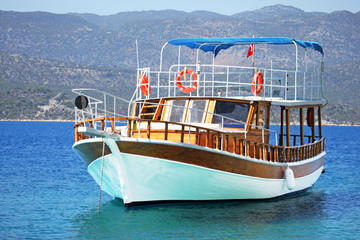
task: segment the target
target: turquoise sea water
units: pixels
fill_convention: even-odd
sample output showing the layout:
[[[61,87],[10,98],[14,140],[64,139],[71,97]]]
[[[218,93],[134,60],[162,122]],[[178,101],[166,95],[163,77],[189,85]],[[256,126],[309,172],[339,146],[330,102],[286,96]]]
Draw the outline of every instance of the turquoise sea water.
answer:
[[[306,193],[296,197],[264,201],[223,202],[211,203],[166,205],[128,209],[124,208],[122,202],[115,200],[103,193],[101,204],[101,214],[97,214],[99,194],[99,187],[87,173],[85,164],[74,154],[71,148],[73,141],[73,123],[9,122],[0,122],[0,239],[7,239],[219,239],[360,239],[360,127],[323,127],[324,134],[327,138],[326,147],[327,155],[325,161],[326,173],[322,175],[314,187]]]

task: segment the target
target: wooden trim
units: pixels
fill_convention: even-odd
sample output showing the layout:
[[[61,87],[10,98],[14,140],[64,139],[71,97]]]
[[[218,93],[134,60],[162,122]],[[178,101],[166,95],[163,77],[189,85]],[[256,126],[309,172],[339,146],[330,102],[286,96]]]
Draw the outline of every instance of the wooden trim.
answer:
[[[147,128],[147,138],[150,139],[150,138],[151,128],[150,130],[151,126],[151,121],[148,121]],[[140,122],[139,125],[140,127]]]
[[[180,142],[183,143],[184,141],[184,130],[185,126],[183,125],[182,124],[181,137]]]
[[[312,132],[312,142],[315,142],[316,138],[315,133],[315,111],[313,108],[313,115],[311,121],[312,119],[312,124],[311,128]]]
[[[168,122],[165,122],[165,133],[164,140],[168,140]]]
[[[299,111],[300,117],[300,136],[301,134],[300,139],[300,145],[304,145],[304,119],[303,112],[303,108],[301,108],[299,109],[300,113]]]
[[[138,138],[144,138],[162,140],[166,140],[174,142],[184,142],[185,135],[189,137],[189,144],[191,144],[213,148],[224,149],[230,153],[233,146],[221,145],[222,144],[229,144],[230,141],[224,140],[220,140],[229,137],[236,137],[239,141],[239,145],[235,143],[236,147],[240,145],[240,149],[235,151],[250,157],[268,161],[270,161],[265,153],[269,151],[272,147],[276,153],[281,153],[281,155],[277,154],[274,158],[276,161],[283,162],[299,161],[310,158],[321,152],[320,148],[324,148],[325,144],[324,145],[325,138],[321,138],[319,141],[307,145],[290,147],[276,146],[268,144],[267,140],[263,144],[257,137],[257,132],[260,134],[261,130],[254,129],[248,133],[248,138],[244,140],[244,135],[234,133],[230,133],[184,123],[167,122],[149,119],[145,120],[129,118],[116,118],[119,119],[131,121],[143,122],[147,122],[147,128],[140,131],[139,132]],[[181,130],[164,131],[164,129],[157,129],[151,130],[151,123],[156,122],[165,124],[165,129],[167,124],[172,124],[181,126]],[[90,121],[85,121],[74,124],[74,140],[78,141],[89,138],[84,133],[78,134],[78,126],[83,126]],[[184,132],[186,127],[197,129],[200,141],[196,141],[196,132],[193,130]],[[302,147],[306,153],[303,158],[301,154],[296,154],[302,151]],[[96,120],[104,122],[105,118],[100,118]],[[286,137],[288,142],[292,135]],[[309,143],[310,141],[312,136],[309,136]],[[263,154],[259,152],[259,151],[266,152]],[[111,117],[107,120],[115,119]],[[168,136],[170,131],[172,135]],[[291,132],[288,130],[287,135]],[[289,119],[287,116],[287,123]],[[136,139],[136,132],[134,136]],[[245,153],[242,152],[244,148]],[[285,110],[288,112],[291,110]]]
[[[164,102],[164,106],[161,117],[161,121],[168,121],[170,116],[170,113],[169,113],[171,109],[170,103],[172,103],[172,100],[165,100]]]
[[[286,116],[286,142],[288,147],[291,146],[290,131],[290,110],[288,109],[285,110]]]
[[[251,104],[250,106],[247,120],[247,124],[252,124],[255,113],[255,112],[257,105],[258,104]],[[250,131],[251,127],[252,126],[248,125],[246,127],[246,131]]]
[[[283,140],[284,132],[284,107],[281,107],[281,111],[280,116],[281,120],[281,124],[280,129],[281,127],[280,134],[280,139],[279,144],[280,146],[284,146]]]
[[[164,98],[161,98],[158,105],[157,104],[157,108],[154,115],[153,120],[158,120],[159,117],[163,108],[163,107],[162,103],[163,105],[165,100]]]
[[[212,151],[195,149],[172,145],[149,143],[135,142],[117,141],[117,144],[122,153],[134,154],[142,156],[154,157],[189,164],[232,173],[256,177],[275,179],[283,179],[283,173],[287,166],[281,166],[249,161],[240,157],[231,156],[218,153]],[[102,141],[96,142],[89,142],[77,145],[73,148],[81,157],[87,165],[102,156]],[[312,173],[324,165],[324,157],[318,158],[318,160],[300,165],[291,167],[296,178],[302,177]],[[105,144],[105,155],[111,154],[109,147]],[[272,158],[276,159],[277,152],[272,149]]]
[[[267,110],[266,123],[265,128],[268,128],[269,130],[270,126],[271,111],[271,105],[269,105],[271,104],[267,105]]]
[[[182,122],[187,122],[188,115],[188,111],[189,113],[190,109],[188,109],[190,101],[191,100],[186,99],[188,100],[185,100],[185,102],[183,114],[181,121]]]
[[[319,137],[321,140],[322,136],[322,130],[321,115],[321,107],[319,107],[318,110],[318,125]]]
[[[210,113],[213,113],[215,108],[216,102],[216,100],[210,100],[208,104],[207,110],[205,110],[209,113],[206,113],[205,122],[206,123],[212,123],[213,119],[213,117],[214,115]]]
[[[104,120],[105,119],[101,120],[101,126],[100,127],[101,131],[104,131]]]
[[[280,179],[283,178],[283,172],[286,167],[265,164],[248,161],[237,157],[233,157],[204,150],[193,149],[180,146],[168,145],[162,145],[150,143],[117,142],[118,146],[122,149],[122,152],[127,153],[141,155],[163,159],[167,159],[180,162],[209,168],[239,174],[243,174],[249,176]],[[301,177],[310,174],[322,166],[325,158],[321,158],[313,162],[302,165],[291,167],[294,171],[295,177]],[[248,148],[254,148],[255,145],[246,144]],[[292,150],[290,149],[287,151],[290,156]]]

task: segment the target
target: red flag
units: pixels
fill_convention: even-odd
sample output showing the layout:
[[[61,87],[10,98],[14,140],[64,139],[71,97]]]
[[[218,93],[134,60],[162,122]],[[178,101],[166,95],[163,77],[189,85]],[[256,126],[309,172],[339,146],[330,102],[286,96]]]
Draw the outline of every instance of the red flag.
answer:
[[[248,51],[247,56],[247,58],[253,55],[254,51],[254,46],[255,45],[251,44]]]

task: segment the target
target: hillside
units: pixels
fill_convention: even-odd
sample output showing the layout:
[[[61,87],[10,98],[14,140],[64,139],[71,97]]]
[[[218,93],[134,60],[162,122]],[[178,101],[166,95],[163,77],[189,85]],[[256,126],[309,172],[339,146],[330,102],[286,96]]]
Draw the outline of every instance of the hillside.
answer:
[[[318,14],[303,12],[299,10],[297,14],[293,13],[294,9],[290,8],[288,13],[283,9],[281,15],[269,14],[268,18],[259,20],[255,19],[232,17],[213,14],[198,14],[194,13],[180,14],[172,10],[162,11],[154,11],[150,14],[141,13],[147,18],[138,18],[139,12],[118,13],[119,19],[128,19],[109,21],[110,26],[120,21],[122,25],[117,29],[103,28],[101,22],[106,20],[106,16],[98,16],[98,20],[90,23],[79,17],[63,14],[50,14],[39,12],[30,13],[0,12],[0,44],[2,51],[9,53],[25,54],[30,56],[87,65],[94,65],[117,66],[123,68],[136,68],[135,39],[138,39],[140,49],[144,62],[153,61],[151,67],[157,66],[159,51],[164,43],[173,38],[192,37],[248,37],[253,35],[261,37],[278,37],[289,36],[299,39],[309,39],[321,43],[326,50],[326,64],[333,65],[355,61],[359,61],[360,57],[358,51],[360,44],[360,15],[344,11],[335,12],[328,14]],[[67,23],[72,19],[73,24]],[[273,8],[267,8],[268,12]]]
[[[16,92],[45,92],[44,98],[48,98],[48,103],[41,101],[32,106],[54,106],[58,103],[54,97],[65,95],[71,99],[70,88],[86,86],[119,94],[128,99],[134,88],[135,71],[137,64],[136,59],[135,40],[138,39],[140,55],[140,67],[158,68],[160,50],[163,44],[171,39],[186,37],[250,37],[254,35],[260,37],[290,37],[306,40],[316,41],[322,44],[325,50],[324,95],[329,98],[329,104],[324,112],[326,120],[335,123],[343,123],[360,124],[359,84],[360,42],[360,12],[355,14],[345,11],[339,11],[331,13],[310,13],[290,6],[276,5],[249,12],[244,12],[228,16],[206,11],[184,12],[172,10],[158,11],[126,12],[105,16],[90,14],[54,14],[42,12],[29,12],[25,13],[0,11],[0,79],[2,96],[0,118],[12,118],[14,114],[4,111],[4,107],[16,102],[13,91],[16,87]],[[261,63],[262,59],[276,58],[267,51],[257,51],[257,62]],[[36,113],[32,112],[28,117],[39,119],[45,116],[40,114],[45,108],[37,108]],[[290,55],[277,64],[285,65],[294,57]],[[164,57],[164,65],[169,65],[171,52]],[[219,54],[217,61],[225,61],[228,56]],[[230,60],[244,61],[245,57]],[[68,111],[69,119],[74,118]],[[16,112],[16,108],[12,107],[12,112]]]
[[[109,28],[113,30],[118,31],[126,24],[131,22],[142,21],[164,20],[169,19],[197,18],[226,18],[227,16],[212,12],[204,11],[196,11],[189,13],[183,11],[169,10],[162,10],[158,11],[152,10],[150,11],[143,11],[125,12],[121,12],[116,14],[104,16],[100,16],[95,14],[84,14],[72,13],[72,15],[82,18],[90,23],[106,28]]]
[[[61,93],[56,94],[49,89],[40,87],[27,87],[23,88],[16,88],[6,91],[1,91],[0,108],[0,119],[29,120],[72,120],[71,116],[74,115],[73,103],[67,94]]]
[[[103,67],[85,66],[76,64],[53,61],[16,54],[6,54],[0,52],[0,83],[2,87],[0,91],[1,96],[0,101],[0,119],[24,119],[31,120],[40,119],[72,120],[74,112],[73,110],[74,106],[73,100],[75,96],[71,91],[72,88],[92,88],[105,91],[122,96],[129,99],[134,90],[135,84],[130,81],[136,77],[135,71],[125,69],[121,70],[108,67]],[[124,109],[128,106],[122,106]]]

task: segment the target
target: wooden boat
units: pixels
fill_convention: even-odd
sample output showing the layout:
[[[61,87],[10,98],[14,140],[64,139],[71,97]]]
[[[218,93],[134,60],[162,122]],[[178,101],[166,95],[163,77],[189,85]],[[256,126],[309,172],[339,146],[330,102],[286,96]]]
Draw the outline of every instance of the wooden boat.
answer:
[[[304,191],[313,186],[323,171],[325,152],[325,139],[322,135],[321,120],[321,108],[327,103],[322,94],[323,51],[319,43],[286,38],[206,38],[202,39],[174,39],[165,44],[161,51],[160,69],[156,71],[146,68],[138,68],[135,93],[130,101],[103,92],[90,89],[73,89],[79,95],[76,100],[76,118],[73,150],[86,163],[88,171],[102,189],[113,197],[122,199],[126,207],[142,204],[170,202],[257,199],[268,199]],[[270,67],[254,66],[236,66],[215,64],[215,57],[227,48],[246,50],[250,43],[258,49],[264,48],[267,53],[270,49],[288,45],[295,49],[295,67],[289,70],[275,69],[270,59]],[[166,67],[162,60],[167,48],[171,48],[170,55],[178,54],[176,64]],[[123,115],[120,110],[126,101],[129,110]],[[207,52],[211,53],[210,64],[204,64]],[[193,57],[192,64],[181,64],[182,57],[188,61]],[[190,54],[190,57],[183,57],[181,53]],[[278,118],[279,124],[271,127],[271,123],[277,123]],[[196,55],[188,49],[195,49]],[[308,50],[313,54],[309,58]],[[292,119],[294,114],[297,120]],[[264,59],[263,64],[268,65]]]

